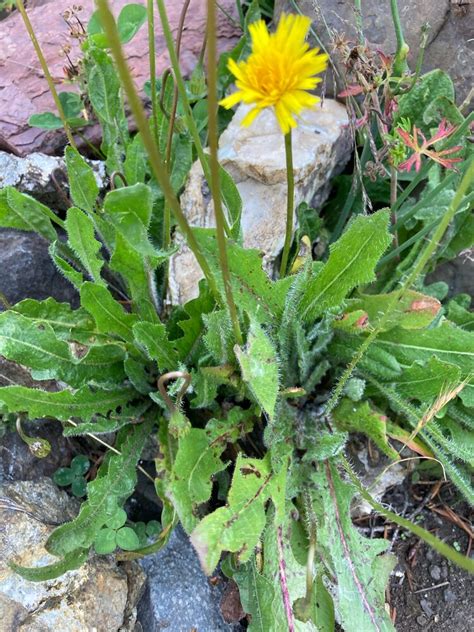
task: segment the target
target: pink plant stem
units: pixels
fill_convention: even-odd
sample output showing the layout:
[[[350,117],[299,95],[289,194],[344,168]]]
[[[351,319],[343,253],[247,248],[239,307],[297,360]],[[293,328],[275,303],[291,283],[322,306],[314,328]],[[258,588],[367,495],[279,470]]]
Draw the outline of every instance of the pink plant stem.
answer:
[[[279,571],[280,583],[284,605],[287,619],[289,632],[295,632],[295,627],[291,602],[286,577],[286,566],[284,558],[283,540],[282,533],[282,528],[280,525],[277,530],[277,540],[279,564]]]

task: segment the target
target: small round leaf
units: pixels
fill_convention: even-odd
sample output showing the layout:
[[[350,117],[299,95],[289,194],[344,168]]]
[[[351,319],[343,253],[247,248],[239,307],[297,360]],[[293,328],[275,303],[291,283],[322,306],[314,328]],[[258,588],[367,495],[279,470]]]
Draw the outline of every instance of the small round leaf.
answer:
[[[104,555],[112,553],[116,547],[116,533],[113,529],[103,528],[98,533],[95,539],[94,546],[95,549],[98,554],[102,554]]]
[[[74,496],[78,498],[84,497],[87,493],[87,484],[86,480],[82,477],[76,477],[72,482],[71,486],[71,490]]]
[[[73,481],[75,477],[73,471],[69,468],[60,468],[54,472],[53,476],[53,480],[57,485],[62,487],[70,485]]]
[[[134,550],[140,547],[139,539],[136,533],[132,528],[127,527],[123,527],[117,531],[116,536],[117,545],[124,550]]]
[[[113,529],[118,529],[124,525],[127,519],[127,513],[121,508],[117,508],[116,512],[105,522],[107,526]]]
[[[82,476],[87,473],[90,467],[90,462],[88,458],[84,455],[78,455],[72,459],[70,466],[71,470],[78,476]]]
[[[161,531],[161,524],[156,520],[152,520],[147,523],[146,528],[146,532],[147,536],[152,537],[158,535]]]

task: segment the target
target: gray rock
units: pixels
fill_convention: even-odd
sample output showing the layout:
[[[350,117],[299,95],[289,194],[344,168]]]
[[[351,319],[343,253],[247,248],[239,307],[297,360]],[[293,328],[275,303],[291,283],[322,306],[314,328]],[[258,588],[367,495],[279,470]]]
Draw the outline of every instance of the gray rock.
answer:
[[[250,128],[241,127],[241,122],[249,106],[240,106],[230,124],[220,138],[219,155],[222,165],[233,177],[242,198],[242,227],[244,246],[262,251],[264,267],[271,275],[275,260],[283,247],[286,221],[286,179],[284,139],[273,112],[269,110],[263,111]],[[324,202],[329,192],[331,178],[342,170],[350,156],[351,146],[347,115],[345,107],[333,100],[326,99],[323,106],[303,112],[298,126],[293,132],[293,142],[295,185],[295,207],[305,200],[317,208]],[[181,197],[182,208],[191,225],[203,227],[215,226],[213,206],[200,164],[196,163],[192,168],[184,191]],[[186,302],[197,295],[198,282],[202,275],[192,253],[178,235],[180,250],[172,259],[170,266],[170,301],[175,304]]]
[[[202,571],[196,554],[183,530],[179,527],[174,531],[167,546],[159,552],[140,561],[141,565],[148,577],[147,590],[138,607],[138,619],[145,632],[158,632],[162,630],[169,632],[188,632],[194,629],[204,632],[213,632],[228,631],[236,629],[224,622],[218,606],[223,590],[218,586],[212,586]]]
[[[398,0],[399,10],[405,38],[410,48],[409,65],[414,69],[419,47],[421,27],[427,22],[431,27],[428,36],[428,42],[424,57],[424,72],[438,67],[449,73],[454,81],[458,100],[462,101],[473,86],[474,50],[472,44],[472,21],[474,10],[472,3],[453,0]],[[342,33],[355,44],[357,40],[356,24],[353,0],[299,0],[298,5],[300,11],[313,19],[313,26],[321,42],[331,53],[334,36]],[[396,48],[395,34],[388,0],[383,7],[379,0],[363,0],[362,5],[362,14],[364,34],[369,43],[389,54],[395,53]],[[282,10],[294,12],[294,4],[288,0],[275,0],[277,16]],[[330,79],[327,83],[328,94],[333,94],[333,83]]]
[[[11,570],[7,562],[13,561],[23,566],[39,566],[57,561],[43,547],[55,524],[71,519],[77,512],[77,502],[71,499],[48,479],[41,478],[37,481],[19,482],[0,486],[0,612],[3,629],[27,632],[83,632],[87,630],[102,632],[133,630],[136,616],[135,606],[144,583],[144,576],[136,562],[119,566],[110,558],[91,557],[81,568],[68,572],[56,579],[43,582],[28,582]]]
[[[27,445],[20,437],[16,431],[8,432],[1,438],[0,449],[0,482],[33,480],[43,476],[51,476],[60,467],[68,466],[74,455],[71,443],[62,436],[62,425],[56,421],[43,420],[36,422],[23,422],[22,427],[27,436],[40,437],[49,441],[52,448],[50,454],[45,458],[40,459],[34,456]]]
[[[62,157],[49,156],[41,153],[34,153],[22,158],[0,150],[0,190],[7,186],[12,186],[24,193],[31,195],[55,210],[60,210],[68,207],[68,191],[65,161]],[[104,163],[100,161],[89,161],[95,172],[97,183],[101,189],[105,186],[106,176]]]
[[[433,580],[438,581],[441,579],[441,568],[437,565],[432,565],[430,569],[430,575]]]
[[[427,599],[421,599],[420,601],[420,605],[423,611],[426,615],[426,616],[430,617],[434,614],[432,609],[431,604]]]
[[[0,276],[0,291],[12,305],[25,298],[30,298],[42,300],[50,296],[59,301],[71,302],[74,306],[77,302],[77,294],[75,289],[60,273],[56,268],[48,253],[48,242],[36,233],[19,231],[14,229],[0,229],[0,268],[2,272]],[[0,310],[5,306],[0,305]]]
[[[457,599],[456,594],[449,588],[444,591],[443,596],[445,602],[448,603],[454,603]]]

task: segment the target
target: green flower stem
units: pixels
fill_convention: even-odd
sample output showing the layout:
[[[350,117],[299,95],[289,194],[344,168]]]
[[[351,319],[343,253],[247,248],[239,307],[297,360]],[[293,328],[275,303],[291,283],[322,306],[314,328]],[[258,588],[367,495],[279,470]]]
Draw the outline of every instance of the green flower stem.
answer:
[[[364,45],[365,41],[363,32],[362,13],[361,0],[354,0],[355,9],[354,14],[355,12],[355,21],[359,39],[359,44]]]
[[[392,17],[396,34],[397,46],[393,67],[394,73],[399,76],[405,73],[408,69],[407,63],[406,61],[409,50],[409,48],[404,38],[400,17],[398,9],[398,4],[397,0],[391,0],[391,7]]]
[[[426,247],[421,253],[411,272],[398,290],[394,294],[378,324],[360,346],[340,378],[332,395],[326,404],[325,413],[329,414],[336,406],[345,385],[355,368],[362,358],[369,347],[383,329],[396,306],[421,273],[433,255],[464,198],[467,192],[474,182],[474,157],[466,170],[454,197],[450,205],[438,224],[431,238]]]
[[[97,0],[97,5],[99,9],[102,23],[107,37],[128,102],[149,157],[154,174],[173,213],[190,249],[191,249],[207,280],[211,291],[217,301],[221,302],[221,299],[214,276],[184,215],[174,192],[166,168],[152,137],[149,131],[149,125],[141,102],[135,87],[122,50],[116,24],[107,0]]]
[[[187,95],[185,83],[180,69],[178,56],[176,50],[164,3],[164,0],[156,0],[165,39],[169,54],[174,77],[182,104],[184,109],[184,114],[187,128],[193,140],[199,160],[201,164],[206,180],[210,183],[210,168],[205,154]],[[231,236],[231,231],[226,219],[224,217],[225,226],[225,230],[228,236]]]
[[[158,107],[158,96],[156,86],[156,64],[155,41],[154,0],[147,0],[147,10],[148,32],[150,81],[153,130],[156,144],[159,148],[158,123],[157,115]]]
[[[283,278],[286,274],[288,264],[289,254],[293,236],[294,210],[294,172],[293,163],[292,140],[291,129],[285,136],[285,153],[286,161],[287,183],[287,211],[285,239],[280,268],[280,277]]]
[[[23,0],[16,0],[17,7],[21,15],[27,31],[41,66],[50,91],[53,98],[65,131],[68,141],[73,148],[77,149],[70,127],[65,116],[64,111],[57,92],[45,58],[36,36],[33,28],[26,11]]]
[[[243,342],[237,311],[233,296],[227,253],[226,238],[224,228],[224,214],[222,206],[219,172],[218,153],[218,132],[217,113],[218,109],[217,96],[217,48],[215,0],[207,0],[207,73],[208,95],[208,126],[210,157],[210,184],[214,207],[220,266],[223,279],[226,298],[234,334],[237,344],[241,346]]]

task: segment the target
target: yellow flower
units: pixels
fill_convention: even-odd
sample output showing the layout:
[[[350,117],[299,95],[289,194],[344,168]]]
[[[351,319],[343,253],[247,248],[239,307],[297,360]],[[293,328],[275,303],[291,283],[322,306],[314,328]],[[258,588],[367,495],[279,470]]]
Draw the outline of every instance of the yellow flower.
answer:
[[[320,99],[307,91],[314,89],[322,79],[316,75],[326,70],[328,55],[319,53],[319,49],[311,49],[305,40],[310,27],[311,21],[308,17],[283,13],[275,33],[270,34],[263,20],[255,22],[249,26],[252,43],[252,52],[246,61],[236,62],[230,58],[228,68],[236,78],[237,91],[222,100],[220,104],[228,109],[241,102],[254,105],[241,123],[247,127],[264,108],[273,107],[283,134],[287,134],[297,123],[294,117],[299,115],[303,109],[313,107]]]

